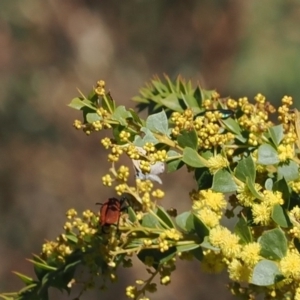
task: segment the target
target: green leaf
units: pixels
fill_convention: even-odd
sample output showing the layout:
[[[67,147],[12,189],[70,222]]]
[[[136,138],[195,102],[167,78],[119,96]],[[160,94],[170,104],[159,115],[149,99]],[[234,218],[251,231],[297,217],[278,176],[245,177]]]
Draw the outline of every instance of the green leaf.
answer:
[[[194,215],[193,214],[193,218],[194,228],[196,233],[201,240],[202,242],[204,239],[204,237],[209,235],[209,230],[203,222],[199,218]]]
[[[182,161],[182,155],[181,155],[177,152],[173,150],[169,150],[167,153],[168,159],[166,162],[167,166],[167,171],[168,173],[173,172],[181,168],[184,164]]]
[[[106,110],[111,113],[113,113],[115,109],[115,102],[112,97],[109,91],[108,93],[103,96],[102,99],[102,107]]]
[[[275,262],[268,260],[261,260],[254,268],[252,276],[251,283],[256,285],[259,286],[268,286],[273,285],[276,281],[276,277],[281,274],[277,265]]]
[[[138,124],[144,126],[143,122],[144,123],[140,118],[138,114],[132,109],[129,109],[129,111],[132,117],[136,124]]]
[[[72,102],[67,105],[70,107],[78,110],[82,110],[80,109],[85,106],[85,105],[80,98],[76,97],[77,98],[74,98],[70,101]]]
[[[265,182],[265,189],[271,191],[272,191],[273,187],[273,180],[270,178],[268,178]]]
[[[205,238],[204,236],[204,241],[201,243],[201,247],[207,249],[209,249],[215,251],[219,251],[220,249],[214,246],[212,246],[209,240],[209,238],[207,235]]]
[[[276,147],[278,147],[282,140],[284,136],[283,124],[275,126],[274,126],[268,129],[269,134],[271,138],[271,139]]]
[[[176,254],[177,250],[176,247],[170,247],[167,251],[163,252],[159,251],[161,250],[153,249],[145,249],[140,251],[137,256],[144,264],[146,262],[148,258],[152,258],[153,260],[153,266],[156,270],[157,269],[159,265],[164,263],[168,261],[173,258]]]
[[[125,106],[118,106],[113,113],[111,117],[112,119],[118,121],[120,124],[121,125],[126,127],[127,125],[127,119],[132,117],[130,112],[126,110]]]
[[[147,118],[146,123],[146,127],[150,130],[154,132],[160,133],[164,135],[168,135],[169,134],[168,127],[168,119],[164,110],[161,111],[161,112],[154,114],[151,115]]]
[[[280,179],[284,177],[286,180],[287,181],[293,181],[298,179],[299,177],[299,170],[298,172],[299,166],[293,161],[289,161],[288,164],[279,164],[278,167],[278,179]]]
[[[282,193],[282,198],[284,199],[284,203],[283,206],[285,209],[289,209],[290,202],[291,192],[290,188],[285,178],[283,178],[278,181],[274,183],[273,191],[278,191]]]
[[[251,179],[252,182],[255,182],[256,172],[255,164],[251,156],[251,155],[246,158],[239,161],[235,170],[235,176],[240,180],[245,183],[247,177]]]
[[[70,107],[78,110],[82,110],[83,107],[87,107],[95,111],[96,111],[96,109],[94,105],[88,100],[77,97],[73,99],[72,99],[71,103],[67,105]]]
[[[268,144],[262,144],[258,149],[258,164],[266,165],[270,165],[279,163],[280,162],[279,160],[277,151],[270,145]]]
[[[162,104],[166,107],[172,110],[173,111],[179,112],[183,112],[184,110],[183,108],[180,104],[179,100],[176,94],[172,93],[173,94],[169,94],[167,97],[163,98],[160,99],[161,104]]]
[[[148,213],[149,214],[146,214],[142,219],[142,223],[141,221],[142,226],[146,227],[153,228],[161,227],[159,222],[157,218],[156,218],[152,215]]]
[[[177,252],[185,252],[190,251],[196,249],[200,247],[200,245],[195,243],[190,243],[192,244],[188,244],[178,245],[176,246]]]
[[[96,113],[88,113],[87,112],[86,117],[87,122],[91,124],[91,123],[102,120],[102,117],[100,116]]]
[[[129,219],[133,224],[137,219],[137,217],[135,212],[130,205],[127,209],[129,218]]]
[[[35,265],[35,266],[40,268],[41,269],[49,271],[55,271],[58,269],[55,267],[51,266],[47,264],[40,263],[36,261],[31,259],[27,259],[27,260]]]
[[[35,281],[34,280],[26,275],[22,274],[18,272],[14,271],[13,273],[19,277],[23,282],[24,283],[27,285],[31,284]]]
[[[133,143],[135,146],[143,147],[147,142],[149,143],[153,143],[155,146],[158,142],[158,141],[153,134],[148,128],[144,127],[142,127],[141,130],[141,132],[143,132],[146,134],[142,137],[136,135]]]
[[[183,148],[188,147],[196,150],[198,146],[198,138],[197,134],[195,130],[186,130],[181,132],[177,139],[179,146]]]
[[[247,177],[246,180],[246,184],[249,190],[255,198],[259,199],[263,201],[263,195],[259,193],[256,189],[255,184],[251,179]]]
[[[220,169],[214,174],[213,179],[212,190],[216,192],[226,193],[233,192],[237,190],[237,186],[234,181],[232,176],[228,171],[224,169]]]
[[[243,137],[241,131],[241,129],[238,123],[238,122],[231,118],[228,118],[221,121],[225,126],[227,130],[235,134],[238,139],[243,142],[246,142],[246,138]]]
[[[246,219],[242,216],[241,216],[235,226],[234,232],[238,235],[242,244],[247,244],[252,242],[253,240],[250,228],[247,223]]]
[[[206,162],[206,160],[199,155],[194,149],[187,147],[183,149],[183,156],[182,161],[188,165],[195,168],[200,168],[205,166]]]
[[[175,223],[174,225],[173,221],[169,215],[165,210],[163,207],[159,206],[157,206],[157,211],[156,213],[159,218],[170,228],[175,228]],[[164,226],[162,223],[161,225],[164,227]]]
[[[184,212],[180,214],[175,218],[176,223],[178,226],[180,228],[185,231],[189,231],[189,229],[187,227],[187,221],[190,216],[191,216],[191,212]]]
[[[65,234],[65,237],[70,241],[74,242],[76,245],[78,243],[78,239],[77,236],[72,233],[67,233],[69,234]]]
[[[278,204],[274,206],[273,207],[272,214],[272,218],[275,223],[284,228],[291,227],[292,225],[292,224],[285,210]]]
[[[260,254],[265,258],[273,260],[279,260],[283,258],[286,254],[288,248],[287,244],[287,240],[282,230],[278,228],[274,228],[276,229],[265,231],[259,239],[258,241],[261,246],[261,250]]]
[[[213,176],[210,172],[208,168],[204,167],[205,168],[199,168],[195,169],[195,179],[197,183],[198,187],[198,190],[202,190],[207,189],[212,187],[213,180]]]
[[[201,247],[197,248],[196,248],[190,251],[190,253],[192,253],[195,258],[199,261],[202,261],[203,259],[203,251]]]
[[[181,97],[185,102],[188,108],[192,108],[195,114],[195,109],[199,108],[199,106],[196,99],[195,99],[193,95],[185,94],[183,94],[182,92]]]

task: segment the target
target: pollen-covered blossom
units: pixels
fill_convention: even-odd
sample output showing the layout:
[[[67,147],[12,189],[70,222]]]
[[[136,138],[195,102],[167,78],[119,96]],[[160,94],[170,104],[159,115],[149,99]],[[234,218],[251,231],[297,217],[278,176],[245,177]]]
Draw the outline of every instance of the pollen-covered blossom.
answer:
[[[263,203],[259,203],[253,204],[252,209],[253,219],[254,223],[262,225],[267,225],[269,224],[271,220],[272,206],[265,202],[261,202]]]
[[[219,212],[226,207],[227,204],[224,198],[224,194],[216,192],[214,192],[210,189],[206,190],[202,190],[197,193],[193,195],[194,200],[193,205],[193,209],[200,209],[205,207],[209,207],[212,211]]]
[[[237,257],[241,250],[241,246],[239,243],[239,237],[236,235],[230,232],[227,228],[220,226],[219,226],[212,229],[209,234],[209,240],[213,246],[220,248],[222,252],[226,258],[232,258]]]
[[[207,227],[212,228],[218,225],[220,225],[219,224],[221,217],[220,215],[213,211],[209,208],[207,207],[205,207],[195,212],[195,214]]]
[[[228,266],[228,270],[230,279],[235,280],[233,281],[248,282],[251,276],[252,271],[246,265],[242,263],[237,259],[233,259],[229,264]]]
[[[259,243],[255,242],[247,244],[243,247],[242,251],[239,256],[241,259],[246,265],[251,267],[257,264],[260,259],[260,253],[261,247]]]
[[[251,207],[254,203],[254,201],[256,198],[252,193],[247,186],[248,185],[243,184],[238,187],[238,191],[237,198],[239,200],[240,204],[247,207]],[[259,184],[255,183],[255,188],[258,193],[262,188]]]
[[[298,286],[296,290],[295,296],[294,299],[296,300],[300,300],[300,286]]]
[[[223,260],[223,256],[219,253],[221,252],[216,252],[211,250],[207,250],[203,252],[204,256],[203,259],[201,263],[201,267],[203,270],[204,271],[210,273],[220,273],[226,266],[226,265]]]
[[[282,193],[278,191],[273,192],[268,190],[265,190],[263,193],[263,201],[267,203],[272,206],[276,205],[277,204],[281,205],[285,202],[284,201],[282,197]]]
[[[281,271],[283,276],[287,278],[290,278],[298,280],[300,279],[300,254],[297,252],[295,252],[289,251],[285,257],[281,259],[280,263],[279,263]]]
[[[278,157],[281,162],[285,162],[285,161],[293,158],[294,156],[294,147],[292,145],[288,144],[284,145],[283,144],[279,145],[277,149],[278,153]]]
[[[214,174],[219,170],[227,167],[228,165],[228,160],[223,156],[219,154],[215,156],[212,156],[207,162],[207,166],[209,169],[210,173]]]

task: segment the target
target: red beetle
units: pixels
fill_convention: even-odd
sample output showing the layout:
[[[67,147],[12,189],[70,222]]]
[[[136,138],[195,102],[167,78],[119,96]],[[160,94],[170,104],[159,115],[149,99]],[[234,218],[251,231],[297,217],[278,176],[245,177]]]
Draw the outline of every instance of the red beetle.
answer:
[[[106,202],[102,203],[97,203],[95,204],[101,205],[100,212],[100,219],[99,221],[102,228],[112,225],[114,225],[118,226],[121,212],[122,211],[127,208],[126,207],[122,207],[123,203],[124,203],[125,199],[120,200],[116,198],[109,198]]]

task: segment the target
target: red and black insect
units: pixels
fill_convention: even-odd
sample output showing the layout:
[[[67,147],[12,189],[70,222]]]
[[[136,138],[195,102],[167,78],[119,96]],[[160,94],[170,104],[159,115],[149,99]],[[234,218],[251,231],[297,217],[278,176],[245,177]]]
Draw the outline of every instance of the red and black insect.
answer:
[[[111,225],[116,225],[118,228],[121,212],[127,209],[127,207],[124,207],[125,197],[120,200],[116,198],[109,198],[106,202],[102,203],[96,203],[97,205],[101,205],[100,212],[100,217],[99,222],[102,228],[102,230],[107,227]]]

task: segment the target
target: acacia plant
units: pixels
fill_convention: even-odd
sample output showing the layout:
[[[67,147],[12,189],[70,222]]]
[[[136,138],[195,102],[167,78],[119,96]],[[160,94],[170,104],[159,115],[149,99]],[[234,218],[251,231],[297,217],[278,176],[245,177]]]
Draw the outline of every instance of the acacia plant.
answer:
[[[76,284],[81,287],[80,297],[85,290],[105,286],[107,281],[115,281],[117,268],[132,267],[132,256],[137,256],[144,264],[150,276],[145,280],[137,280],[124,291],[129,299],[149,299],[149,295],[158,289],[153,280],[157,275],[162,285],[169,284],[178,259],[193,259],[200,262],[204,270],[216,273],[226,269],[230,280],[229,289],[237,298],[252,299],[261,294],[266,299],[300,299],[300,180],[299,176],[300,120],[298,111],[292,108],[292,97],[284,96],[280,105],[276,110],[260,93],[251,101],[245,97],[237,99],[223,98],[215,91],[209,91],[178,78],[173,82],[166,76],[161,80],[155,77],[133,100],[137,102],[137,111],[148,109],[147,120],[140,118],[136,110],[119,105],[105,89],[105,83],[100,80],[89,95],[73,99],[69,106],[82,112],[84,118],[74,121],[75,128],[91,136],[105,130],[107,136],[101,140],[111,166],[102,176],[103,188],[109,188],[118,198],[104,203],[98,211],[85,210],[80,216],[73,208],[68,211],[63,233],[54,241],[45,242],[40,253],[31,259],[36,275],[34,279],[22,274],[16,273],[26,284],[20,292],[1,294],[2,299],[48,299],[48,289],[52,287],[69,292]],[[174,172],[185,167],[195,182],[195,189],[188,192],[186,197],[190,204],[188,211],[177,214],[176,207],[170,210],[164,209],[164,193],[159,175],[164,171]],[[121,164],[119,159],[124,155],[133,161],[134,166]],[[226,218],[234,220],[234,228],[230,229],[223,225]],[[86,269],[85,277],[76,271],[79,266]]]

